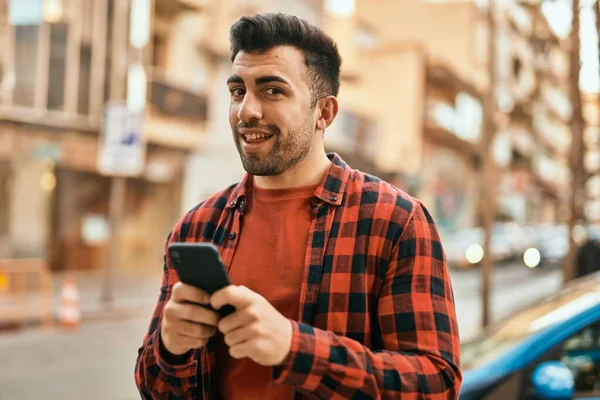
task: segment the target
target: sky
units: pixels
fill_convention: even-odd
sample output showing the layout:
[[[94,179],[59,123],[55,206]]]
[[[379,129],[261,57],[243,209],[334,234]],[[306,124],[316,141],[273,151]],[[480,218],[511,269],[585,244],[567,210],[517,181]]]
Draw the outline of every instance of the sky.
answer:
[[[594,92],[600,90],[600,79],[598,49],[598,32],[596,31],[595,18],[593,7],[595,7],[595,0],[581,0],[580,26],[581,54],[582,67],[580,77],[580,86],[583,91]],[[570,0],[556,0],[554,1],[547,1],[543,4],[542,9],[554,31],[563,39],[569,36],[572,17],[572,4]]]

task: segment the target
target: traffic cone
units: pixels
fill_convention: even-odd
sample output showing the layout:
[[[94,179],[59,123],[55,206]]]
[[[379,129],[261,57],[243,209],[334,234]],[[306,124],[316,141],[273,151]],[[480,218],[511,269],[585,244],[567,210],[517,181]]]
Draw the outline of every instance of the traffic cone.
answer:
[[[74,329],[79,327],[81,320],[81,314],[79,293],[76,284],[75,278],[70,274],[64,281],[61,293],[61,298],[58,319],[59,319],[59,323],[63,328]]]

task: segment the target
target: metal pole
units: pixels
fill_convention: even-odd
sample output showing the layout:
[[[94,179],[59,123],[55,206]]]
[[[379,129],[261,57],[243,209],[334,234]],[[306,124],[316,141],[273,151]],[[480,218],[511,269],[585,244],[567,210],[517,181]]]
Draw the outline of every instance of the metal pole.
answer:
[[[122,177],[113,177],[111,181],[109,211],[109,220],[110,232],[108,252],[107,263],[105,273],[102,298],[105,308],[110,308],[113,302],[116,265],[118,261],[119,233],[119,222],[122,218],[124,209],[126,192],[126,179]]]
[[[495,0],[489,0],[487,12],[488,34],[488,89],[484,101],[484,129],[481,142],[482,174],[480,206],[481,220],[484,231],[484,241],[483,246],[484,256],[481,263],[482,275],[481,293],[482,301],[482,324],[484,328],[489,325],[492,320],[491,315],[491,280],[493,272],[493,256],[491,250],[491,236],[496,214],[496,177],[495,164],[493,156],[493,144],[496,128],[495,124],[496,102],[495,98],[496,88],[496,33],[495,10]]]
[[[108,246],[108,254],[103,287],[102,298],[105,308],[111,308],[114,295],[114,285],[116,265],[118,261],[119,239],[119,226],[123,216],[126,192],[126,178],[114,176],[111,180],[109,207],[109,218],[110,234]],[[127,45],[127,33],[129,0],[114,0],[113,17],[113,29],[111,37],[111,49],[112,53],[110,79],[110,96],[111,100],[125,101]]]

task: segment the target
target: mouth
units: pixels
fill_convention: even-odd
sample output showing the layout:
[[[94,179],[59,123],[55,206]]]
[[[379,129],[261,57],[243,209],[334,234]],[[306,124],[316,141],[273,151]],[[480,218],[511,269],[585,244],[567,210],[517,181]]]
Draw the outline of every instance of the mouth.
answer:
[[[246,134],[242,134],[240,135],[243,139],[245,143],[252,144],[256,144],[264,142],[274,136],[272,134],[260,133],[248,133]]]

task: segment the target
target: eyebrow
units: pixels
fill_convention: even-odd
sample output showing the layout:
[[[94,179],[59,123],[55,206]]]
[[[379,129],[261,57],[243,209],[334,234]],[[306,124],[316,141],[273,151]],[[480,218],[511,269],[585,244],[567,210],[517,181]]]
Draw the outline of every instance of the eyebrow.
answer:
[[[277,82],[285,84],[291,86],[288,81],[287,81],[281,77],[274,75],[270,75],[268,76],[258,77],[255,81],[256,85],[261,85],[272,82]],[[227,84],[233,83],[244,84],[243,78],[237,75],[232,75],[227,80]]]

